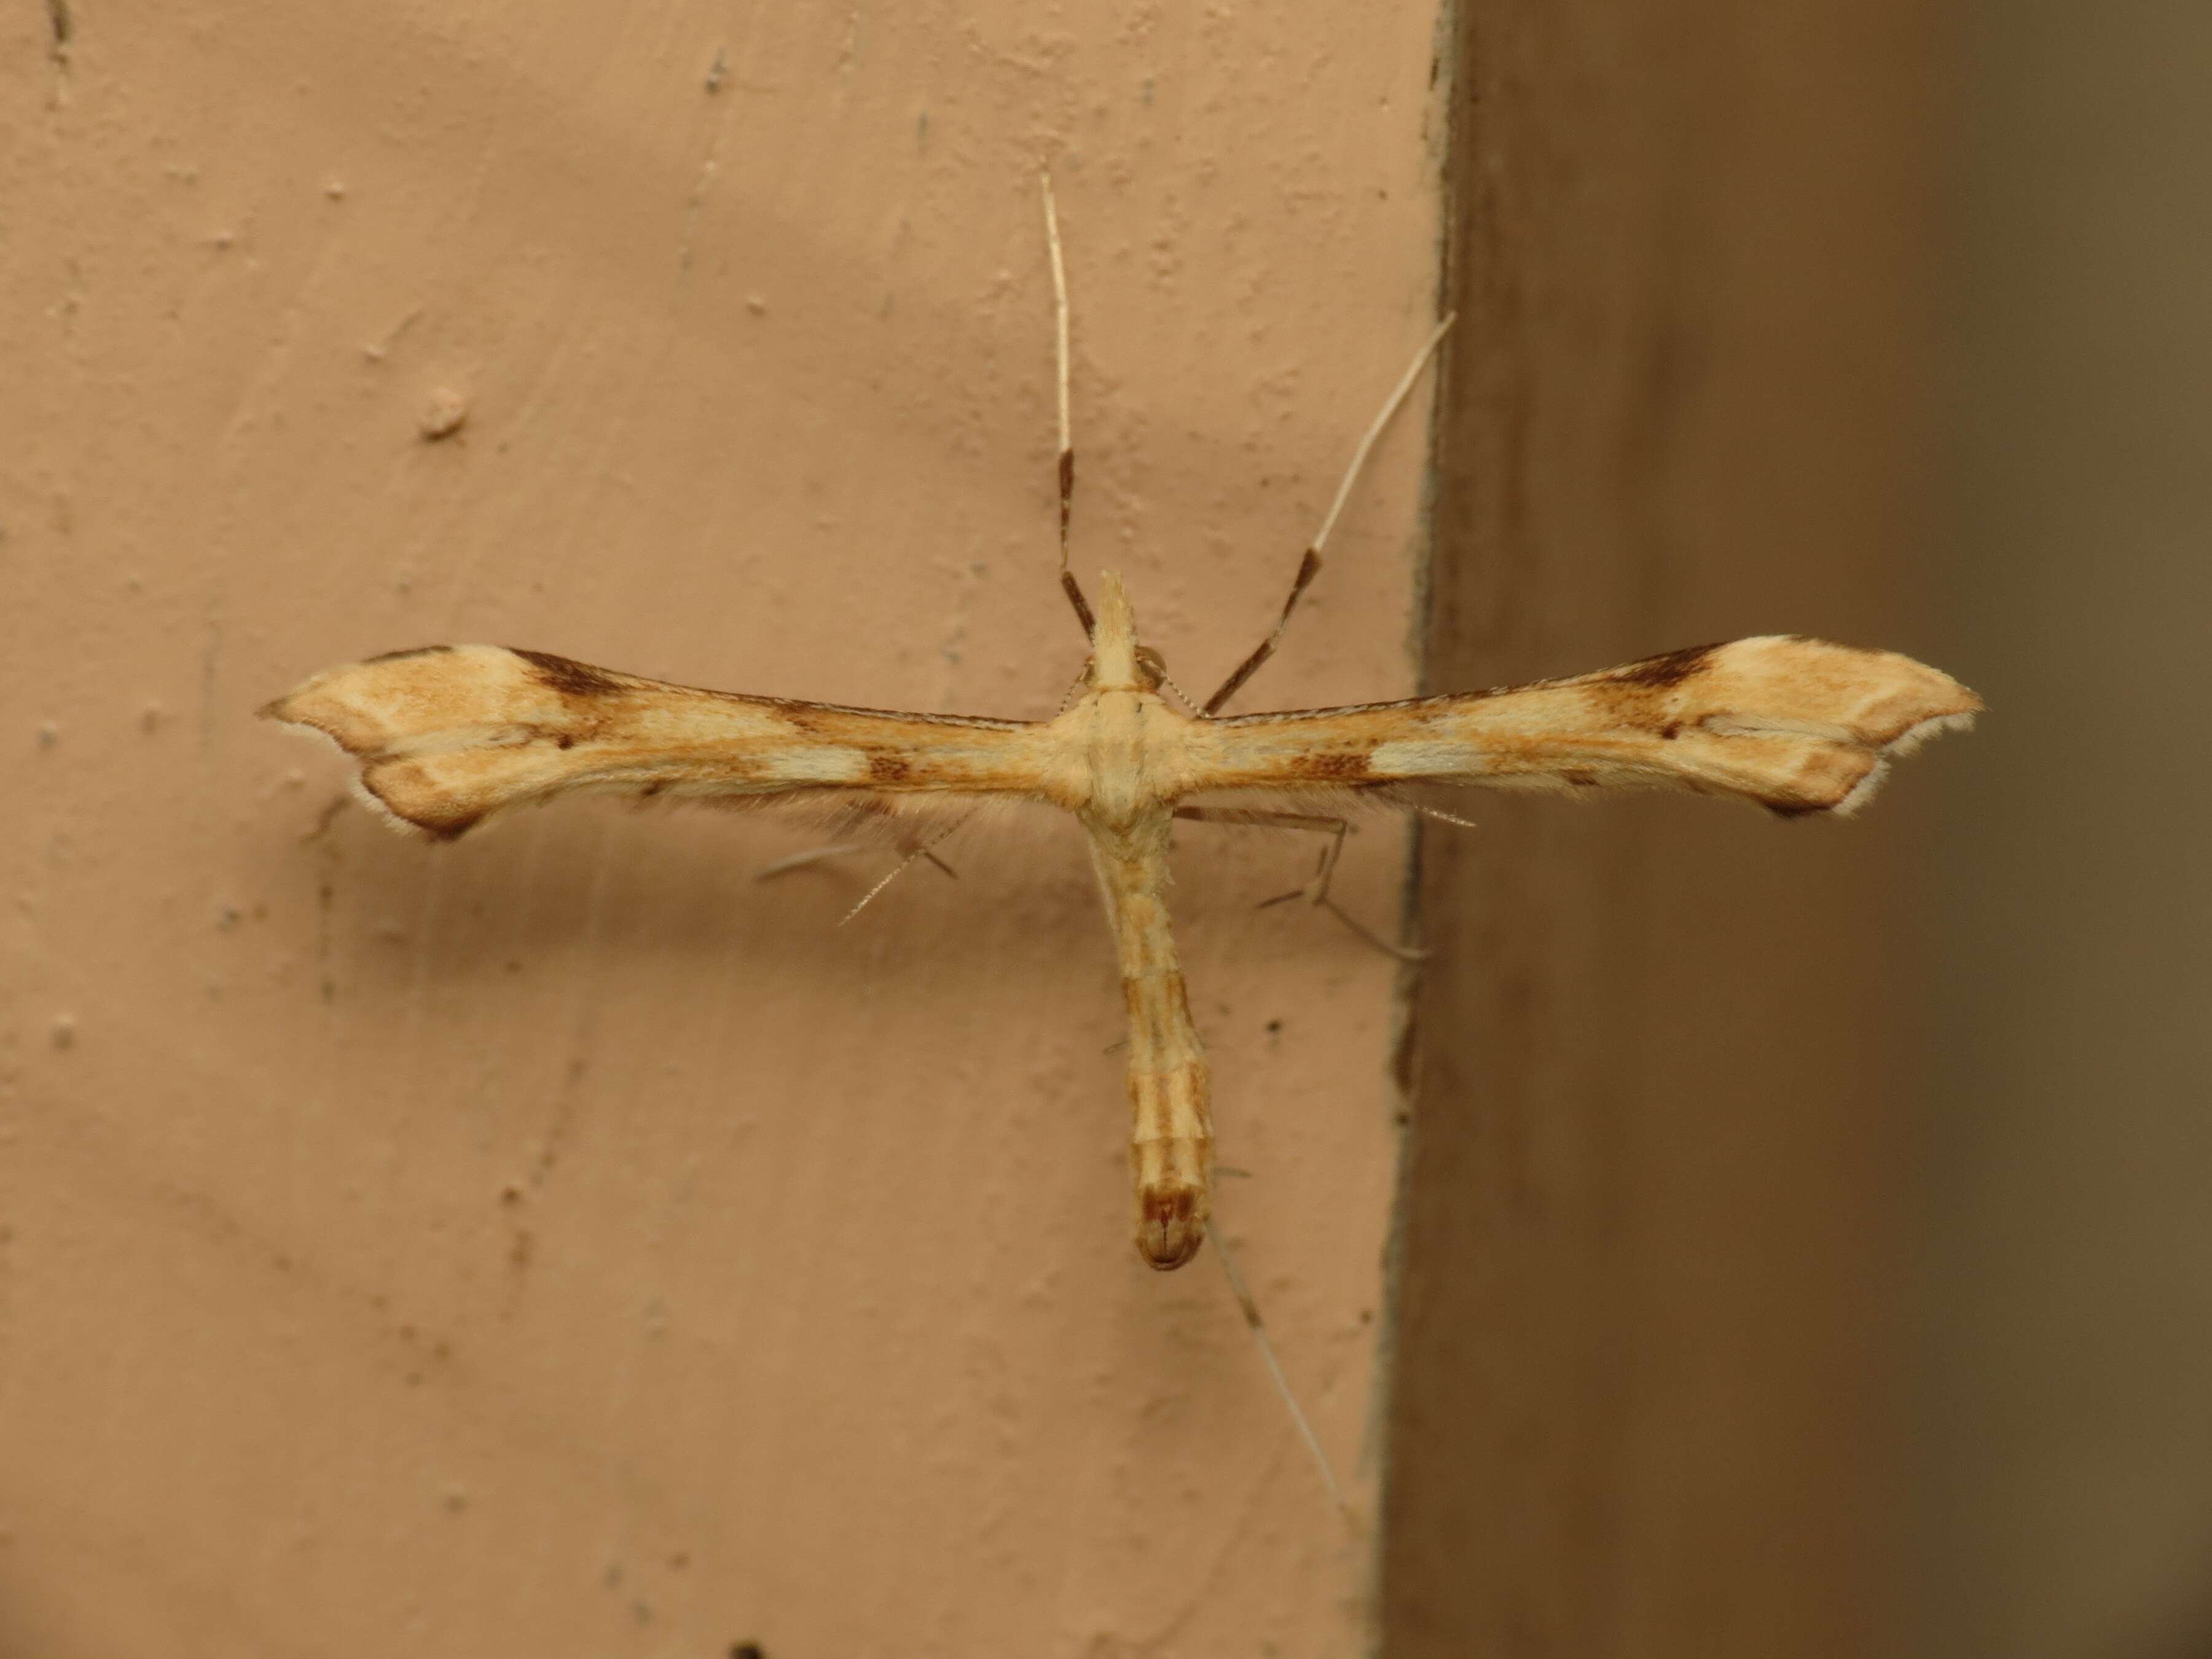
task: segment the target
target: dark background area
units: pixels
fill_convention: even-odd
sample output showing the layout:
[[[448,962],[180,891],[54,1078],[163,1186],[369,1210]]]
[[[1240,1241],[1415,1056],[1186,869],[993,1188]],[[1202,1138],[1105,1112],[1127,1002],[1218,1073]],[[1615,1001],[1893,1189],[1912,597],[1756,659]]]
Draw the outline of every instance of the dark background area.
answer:
[[[1572,671],[1705,639],[1788,629],[1896,647],[1951,670],[1990,702],[1981,728],[1912,761],[1863,820],[1789,827],[1695,801],[1486,803],[1479,835],[1425,834],[1422,907],[1436,957],[1420,989],[1383,1608],[1389,1654],[2178,1656],[2212,1653],[2212,1048],[2203,811],[2212,429],[2212,12],[2200,5],[1740,0],[1468,0],[1458,14],[1452,353],[1444,391],[1430,684],[1438,690]]]

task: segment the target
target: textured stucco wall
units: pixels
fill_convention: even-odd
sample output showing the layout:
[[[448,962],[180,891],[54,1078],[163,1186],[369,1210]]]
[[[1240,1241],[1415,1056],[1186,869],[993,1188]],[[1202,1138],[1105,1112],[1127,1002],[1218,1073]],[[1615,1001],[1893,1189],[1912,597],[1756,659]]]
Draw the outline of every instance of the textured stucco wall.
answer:
[[[697,1654],[1339,1654],[1358,1645],[1370,1547],[1331,1515],[1212,1262],[1157,1277],[1127,1245],[1115,973],[1074,831],[1054,822],[994,827],[947,848],[961,878],[909,874],[849,929],[833,925],[879,863],[750,880],[809,835],[757,820],[567,806],[449,848],[409,844],[343,807],[339,762],[249,717],[310,671],[386,648],[483,637],[698,684],[878,706],[1048,714],[1082,657],[1052,579],[1049,302],[1034,173],[1056,170],[1076,307],[1077,559],[1127,571],[1149,637],[1201,695],[1262,630],[1359,429],[1432,315],[1437,211],[1430,13],[971,7],[112,6],[76,1],[0,19],[0,575],[11,639],[0,671],[9,868],[0,1055],[0,1651],[39,1655]],[[1371,1510],[1376,1319],[1395,1139],[1387,1064],[1395,968],[1323,917],[1254,903],[1304,878],[1307,844],[1203,827],[1182,836],[1183,945],[1217,1080],[1226,1225],[1323,1438]],[[1291,642],[1243,707],[1364,700],[1409,690],[1420,403],[1382,449]],[[1397,912],[1403,838],[1385,824],[1358,837],[1339,895],[1386,928]]]

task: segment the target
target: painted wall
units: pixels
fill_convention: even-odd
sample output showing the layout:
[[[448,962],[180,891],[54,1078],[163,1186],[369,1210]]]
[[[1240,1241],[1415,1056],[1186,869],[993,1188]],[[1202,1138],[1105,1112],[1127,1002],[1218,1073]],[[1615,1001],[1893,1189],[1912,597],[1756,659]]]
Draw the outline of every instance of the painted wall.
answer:
[[[1264,630],[1358,433],[1434,314],[1440,127],[1427,10],[1124,9],[454,6],[114,8],[58,0],[0,20],[0,573],[11,644],[0,664],[0,788],[11,879],[0,1033],[0,1651],[39,1655],[661,1654],[1339,1654],[1357,1647],[1369,1595],[1382,1249],[1394,1175],[1393,963],[1310,910],[1254,908],[1309,872],[1300,840],[1198,827],[1182,838],[1183,945],[1218,1091],[1224,1225],[1361,1520],[1334,1515],[1212,1261],[1160,1278],[1128,1246],[1115,970],[1072,825],[984,825],[838,927],[885,860],[854,857],[756,884],[755,868],[817,837],[759,819],[562,806],[447,848],[407,843],[344,805],[339,760],[252,719],[253,708],[318,668],[397,647],[487,638],[687,682],[865,705],[1048,716],[1080,666],[1082,641],[1054,586],[1050,304],[1035,173],[1057,177],[1075,308],[1076,562],[1127,572],[1149,638],[1201,696]],[[1410,690],[1420,404],[1383,447],[1286,649],[1240,707],[1368,700]],[[1403,837],[1383,824],[1357,837],[1338,896],[1387,932],[1399,907]]]

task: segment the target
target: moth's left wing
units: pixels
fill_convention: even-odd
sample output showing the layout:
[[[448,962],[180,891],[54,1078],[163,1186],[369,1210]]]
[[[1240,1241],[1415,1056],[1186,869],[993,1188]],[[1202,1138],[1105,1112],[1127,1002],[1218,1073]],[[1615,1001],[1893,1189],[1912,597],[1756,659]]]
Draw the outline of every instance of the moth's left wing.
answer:
[[[1969,726],[1981,700],[1947,675],[1904,656],[1795,636],[1763,636],[1676,652],[1592,674],[1477,693],[1339,709],[1241,716],[1193,722],[1185,751],[1181,794],[1268,791],[1319,797],[1418,782],[1519,787],[1645,787],[1738,796],[1785,815],[1851,811],[1872,797],[1891,762],[1939,732]]]
[[[568,792],[741,801],[815,796],[854,802],[886,795],[1035,796],[1042,792],[1042,728],[1031,723],[889,713],[697,690],[605,670],[546,653],[467,644],[397,653],[320,673],[260,711],[264,716],[321,732],[360,763],[361,789],[396,818],[443,840],[458,836],[495,813]]]

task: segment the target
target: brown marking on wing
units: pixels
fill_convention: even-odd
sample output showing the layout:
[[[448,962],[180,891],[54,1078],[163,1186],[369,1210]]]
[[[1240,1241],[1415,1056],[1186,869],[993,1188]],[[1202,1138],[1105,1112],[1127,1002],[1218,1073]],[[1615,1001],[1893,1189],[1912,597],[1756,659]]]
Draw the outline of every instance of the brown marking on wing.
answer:
[[[1185,739],[1177,796],[1259,789],[1328,789],[1331,781],[1316,772],[1316,756],[1354,753],[1369,757],[1372,779],[1511,787],[1642,787],[1738,796],[1784,813],[1855,811],[1876,790],[1889,764],[1936,733],[1969,724],[1981,701],[1947,675],[1896,653],[1845,647],[1796,636],[1764,636],[1673,653],[1592,674],[1462,696],[1194,723]]]
[[[1314,781],[1333,784],[1356,784],[1371,778],[1371,760],[1367,753],[1355,749],[1316,753],[1303,763],[1302,769]]]
[[[1713,643],[1675,650],[1614,668],[1597,677],[1620,684],[1662,690],[1674,687],[1702,670],[1721,645]]]
[[[624,690],[623,683],[598,668],[559,655],[510,647],[510,652],[533,665],[540,682],[561,695],[590,698]]]
[[[323,732],[361,763],[362,787],[399,820],[447,840],[511,807],[575,791],[695,798],[727,805],[876,789],[974,794],[1035,794],[1051,751],[1030,723],[904,714],[712,692],[617,673],[549,653],[473,645],[410,651],[331,670],[306,682],[263,711],[270,717]]]

